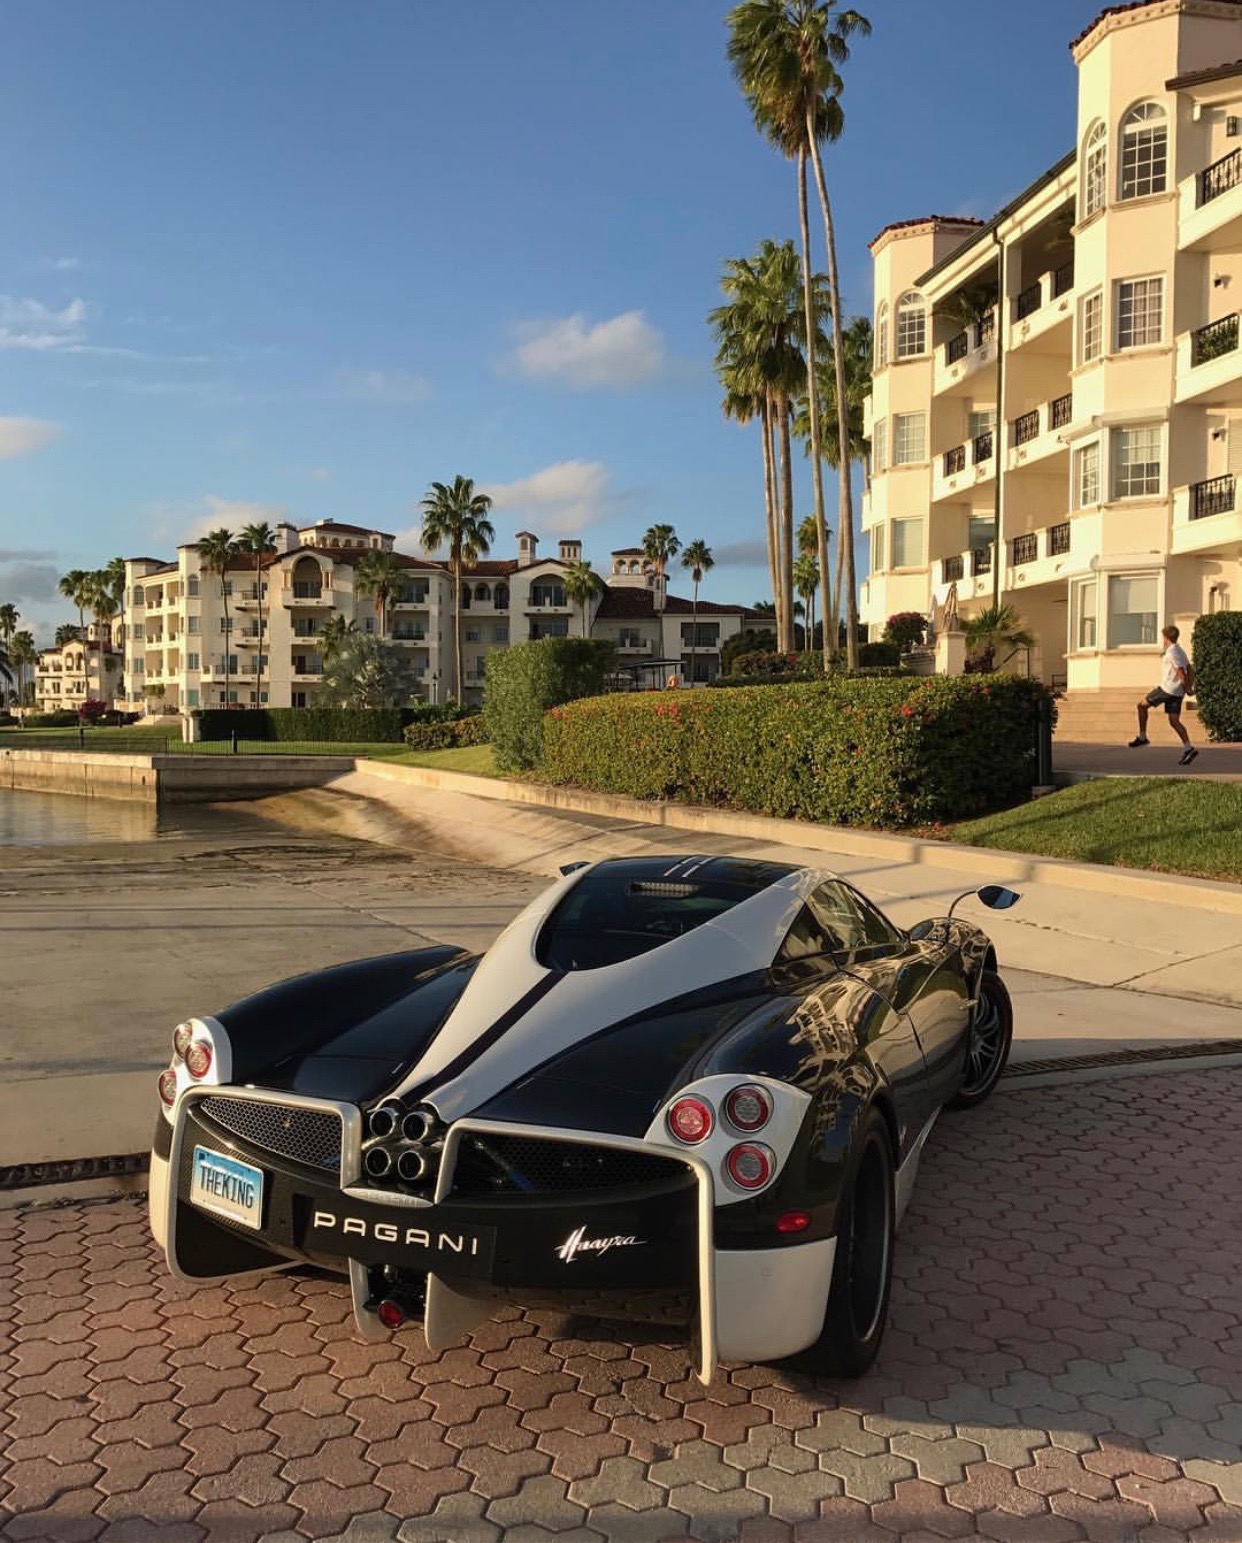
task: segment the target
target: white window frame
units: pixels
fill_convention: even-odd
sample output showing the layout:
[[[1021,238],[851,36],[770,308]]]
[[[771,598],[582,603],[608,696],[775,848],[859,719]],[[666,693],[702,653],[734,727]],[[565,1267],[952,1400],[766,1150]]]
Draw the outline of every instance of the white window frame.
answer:
[[[1152,100],[1136,103],[1121,120],[1118,162],[1118,199],[1124,201],[1163,194],[1168,190],[1169,164],[1169,118],[1164,106]]]
[[[923,464],[927,459],[927,415],[924,410],[893,415],[892,466],[897,467]],[[913,445],[909,442],[912,438],[912,428],[917,423],[917,437]]]
[[[889,341],[890,308],[887,302],[882,302],[876,312],[874,346],[874,368],[878,370],[886,367],[889,362]]]
[[[927,308],[925,299],[917,290],[910,290],[898,298],[894,314],[894,358],[899,361],[923,357],[927,352]]]
[[[880,522],[870,529],[869,536],[870,543],[869,562],[870,571],[875,573],[884,571],[885,557],[885,522]]]
[[[884,417],[874,421],[872,439],[872,468],[873,474],[886,472],[887,468],[887,421]]]
[[[1070,631],[1068,652],[1072,654],[1096,653],[1100,646],[1099,589],[1098,575],[1071,581],[1069,614]],[[1089,619],[1083,616],[1083,598],[1089,593],[1092,597],[1095,612]],[[1083,623],[1089,620],[1091,625],[1091,642],[1082,641]]]
[[[1097,362],[1103,357],[1105,337],[1104,300],[1103,289],[1097,288],[1083,296],[1079,304],[1078,331],[1079,364],[1085,365]],[[1093,338],[1095,343],[1094,352],[1089,348]],[[1094,326],[1089,320],[1094,312]]]
[[[1095,439],[1075,447],[1073,459],[1073,507],[1077,509],[1094,508],[1103,501],[1103,481],[1102,477],[1103,457],[1101,440]],[[1094,496],[1088,496],[1092,488],[1084,474],[1089,468],[1093,482]]]
[[[1114,287],[1114,349],[1118,352],[1158,346],[1164,342],[1165,274],[1158,273],[1116,280]],[[1158,298],[1157,305],[1153,308],[1151,301],[1153,286]],[[1153,309],[1155,316],[1154,335],[1152,329]]]
[[[1158,499],[1164,495],[1166,473],[1167,449],[1163,423],[1141,422],[1112,428],[1109,434],[1109,501],[1115,503]],[[1129,465],[1157,466],[1155,486],[1124,492],[1120,490],[1120,450],[1129,434],[1154,433],[1156,437],[1156,461],[1133,462]]]
[[[891,522],[893,528],[892,551],[892,571],[907,571],[921,569],[926,566],[925,558],[926,536],[923,518],[919,516],[894,518]],[[914,562],[897,562],[897,537],[898,527],[913,526],[917,528],[919,544],[918,560]]]
[[[1105,646],[1108,651],[1136,651],[1149,652],[1160,647],[1160,617],[1163,611],[1164,597],[1163,571],[1158,568],[1107,572],[1101,576],[1104,580],[1104,608]],[[1156,587],[1155,603],[1153,609],[1153,636],[1151,641],[1120,643],[1113,638],[1113,615],[1111,599],[1113,583],[1118,580],[1132,581],[1140,579],[1153,580]]]
[[[1108,183],[1107,159],[1108,153],[1107,130],[1103,122],[1097,120],[1088,131],[1083,142],[1082,165],[1082,206],[1081,221],[1086,221],[1103,210],[1107,203]]]

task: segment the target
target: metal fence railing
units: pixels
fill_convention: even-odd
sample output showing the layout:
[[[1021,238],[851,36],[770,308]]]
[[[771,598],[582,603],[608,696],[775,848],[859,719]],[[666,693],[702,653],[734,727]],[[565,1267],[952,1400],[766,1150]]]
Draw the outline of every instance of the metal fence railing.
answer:
[[[237,738],[184,744],[179,735],[168,736],[155,731],[84,730],[78,731],[0,730],[0,752],[7,750],[80,752],[139,755],[195,755],[199,756],[260,755],[312,755],[350,757],[365,754],[378,756],[401,753],[406,747],[402,743],[381,744],[262,741]]]

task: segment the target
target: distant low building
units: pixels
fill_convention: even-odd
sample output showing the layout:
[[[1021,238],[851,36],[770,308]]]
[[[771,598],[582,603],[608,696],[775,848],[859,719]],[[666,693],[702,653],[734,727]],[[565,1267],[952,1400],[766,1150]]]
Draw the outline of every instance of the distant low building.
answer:
[[[122,655],[113,649],[112,630],[108,624],[92,623],[87,626],[85,640],[77,637],[60,645],[41,650],[38,656],[35,680],[35,699],[39,712],[75,710],[86,700],[102,701],[111,706],[121,693]]]

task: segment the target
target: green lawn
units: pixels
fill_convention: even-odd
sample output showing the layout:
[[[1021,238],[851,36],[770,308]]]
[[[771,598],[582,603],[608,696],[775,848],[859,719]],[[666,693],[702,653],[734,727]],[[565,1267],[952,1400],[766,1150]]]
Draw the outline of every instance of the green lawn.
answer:
[[[1118,865],[1224,880],[1242,880],[1242,784],[1179,778],[1104,778],[1075,785],[1017,808],[945,830],[946,839],[973,845],[1109,865]]]
[[[503,775],[495,767],[491,745],[478,745],[431,752],[403,751],[399,747],[389,746],[381,748],[398,753],[381,757],[403,765],[433,767],[451,771],[496,777]]]

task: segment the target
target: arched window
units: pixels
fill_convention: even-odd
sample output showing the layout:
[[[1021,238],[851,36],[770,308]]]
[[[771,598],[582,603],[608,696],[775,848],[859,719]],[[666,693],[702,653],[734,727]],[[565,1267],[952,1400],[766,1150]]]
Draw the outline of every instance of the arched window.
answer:
[[[501,610],[508,609],[510,597],[507,585],[500,584],[496,587],[494,603],[496,608]]]
[[[1096,122],[1088,132],[1084,141],[1082,181],[1082,219],[1089,218],[1105,206],[1107,188],[1107,134],[1103,123]]]
[[[898,360],[919,356],[926,352],[926,309],[922,296],[913,290],[902,295],[897,303],[896,322],[895,355]]]
[[[876,312],[874,347],[874,365],[876,369],[884,368],[889,362],[889,305],[884,301]]]
[[[1125,200],[1164,192],[1167,185],[1168,139],[1167,115],[1163,107],[1154,102],[1142,102],[1133,107],[1122,121],[1120,161],[1120,199]]]
[[[467,610],[471,605],[472,593],[469,584],[463,583],[460,590],[460,607]]]
[[[490,587],[485,583],[481,583],[476,586],[474,597],[476,601],[483,602],[489,602],[491,598],[491,594]]]

